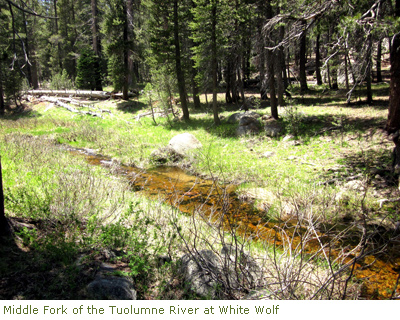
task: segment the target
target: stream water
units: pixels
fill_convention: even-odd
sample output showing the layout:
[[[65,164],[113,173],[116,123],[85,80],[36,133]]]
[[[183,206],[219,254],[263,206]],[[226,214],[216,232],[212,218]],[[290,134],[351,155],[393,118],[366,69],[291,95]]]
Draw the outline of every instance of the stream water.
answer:
[[[179,168],[163,166],[147,171],[124,165],[114,166],[116,173],[127,177],[131,185],[132,189],[148,197],[162,201],[176,207],[181,211],[190,214],[199,212],[214,219],[222,218],[223,224],[233,226],[244,235],[251,235],[252,239],[267,241],[278,246],[282,245],[285,240],[283,234],[291,239],[293,247],[303,241],[302,228],[295,228],[296,221],[280,225],[264,221],[261,215],[252,205],[239,199],[234,185],[221,186],[218,182],[199,178],[188,174]],[[368,255],[354,263],[353,273],[357,279],[363,283],[362,298],[373,299],[386,299],[391,297],[400,276],[400,252],[389,248],[386,253],[378,256]],[[84,156],[88,163],[108,167],[113,165],[112,160],[87,149],[75,149],[69,151],[75,155]],[[314,253],[321,249],[321,242],[329,242],[331,238],[326,235],[317,232],[318,237],[308,241],[304,249],[304,253]],[[343,243],[335,248],[329,248],[329,254],[332,260],[343,254],[345,245],[348,253],[353,249],[348,243]],[[349,255],[342,261],[349,264],[361,251],[354,250],[353,255]],[[399,287],[395,296],[399,296],[400,292]]]

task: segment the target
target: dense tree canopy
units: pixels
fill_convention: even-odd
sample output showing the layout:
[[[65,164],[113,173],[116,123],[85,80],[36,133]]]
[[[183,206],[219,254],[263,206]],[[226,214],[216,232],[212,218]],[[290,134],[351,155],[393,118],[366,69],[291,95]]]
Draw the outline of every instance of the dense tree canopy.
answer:
[[[303,93],[308,89],[307,74],[314,73],[318,84],[326,83],[332,90],[345,85],[348,90],[348,102],[350,103],[354,89],[363,82],[367,84],[367,103],[372,101],[370,86],[375,73],[379,82],[382,52],[389,51],[388,45],[399,27],[399,1],[379,0],[325,1],[294,0],[278,1],[234,0],[170,0],[166,1],[142,0],[54,0],[40,1],[0,0],[0,7],[0,113],[10,103],[18,101],[18,94],[23,85],[35,88],[46,86],[52,79],[63,72],[80,88],[84,86],[82,81],[84,58],[90,48],[94,52],[91,59],[98,62],[104,85],[111,84],[115,90],[121,90],[125,99],[138,81],[153,81],[167,76],[171,78],[169,91],[179,93],[184,118],[189,120],[188,92],[192,92],[194,102],[198,106],[198,92],[213,92],[213,111],[215,124],[219,123],[216,94],[224,85],[227,103],[236,103],[240,100],[245,100],[243,89],[249,79],[259,79],[261,99],[269,99],[272,115],[278,119],[277,106],[285,103],[284,95],[289,79],[297,78]],[[100,80],[90,86],[100,89]]]

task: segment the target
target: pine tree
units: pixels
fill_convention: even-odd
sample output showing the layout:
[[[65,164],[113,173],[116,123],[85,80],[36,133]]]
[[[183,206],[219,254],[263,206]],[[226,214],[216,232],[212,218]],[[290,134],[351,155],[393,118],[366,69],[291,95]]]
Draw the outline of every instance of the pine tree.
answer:
[[[115,90],[122,90],[124,100],[128,100],[129,78],[129,55],[134,43],[128,38],[129,26],[127,1],[123,0],[107,0],[107,9],[105,13],[102,31],[105,37],[105,50],[108,60],[108,66],[109,76],[113,84]]]
[[[78,61],[77,68],[76,87],[79,89],[102,90],[102,86],[101,71],[100,60],[93,50],[89,49],[84,49]]]
[[[228,1],[224,0],[194,0],[195,6],[193,10],[194,21],[191,25],[192,31],[192,36],[195,46],[193,49],[194,54],[193,59],[198,72],[198,76],[201,82],[208,82],[211,78],[211,82],[213,97],[213,109],[214,123],[219,126],[220,122],[218,111],[217,95],[218,91],[218,62],[224,57],[225,53],[226,36],[227,32],[225,28],[229,28],[227,21],[229,21]]]

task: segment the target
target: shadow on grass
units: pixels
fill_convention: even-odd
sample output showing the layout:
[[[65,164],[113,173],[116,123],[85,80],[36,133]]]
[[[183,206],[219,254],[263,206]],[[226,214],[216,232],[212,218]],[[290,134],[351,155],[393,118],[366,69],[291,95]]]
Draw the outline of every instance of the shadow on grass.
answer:
[[[30,107],[24,104],[17,108],[11,108],[7,110],[5,114],[0,114],[0,119],[13,121],[17,121],[21,119],[28,119],[42,117],[43,115],[37,111],[33,111]]]
[[[343,115],[332,114],[318,115],[319,116],[309,115],[304,116],[300,113],[297,119],[293,119],[283,115],[279,121],[282,125],[284,129],[283,134],[292,134],[301,139],[306,139],[318,136],[337,136],[338,134],[345,135],[350,133],[355,134],[364,134],[384,128],[386,121],[379,117],[350,117]],[[198,115],[204,115],[204,112],[191,110],[190,114],[191,116],[189,121],[182,121],[184,120],[170,122],[170,125],[165,127],[179,131],[204,129],[209,133],[218,137],[227,138],[237,138],[236,131],[239,123],[231,124],[227,122],[229,115],[240,112],[233,106],[220,106],[220,112],[230,112],[230,114],[225,116],[220,116],[221,120],[221,125],[217,126],[214,124],[212,112],[208,117],[195,117]],[[262,114],[270,115],[269,107],[265,109],[250,110]],[[263,127],[261,127],[260,135],[263,134]]]
[[[376,117],[350,117],[334,115],[321,115],[317,116],[307,116],[300,120],[298,125],[296,137],[303,138],[317,136],[336,136],[339,134],[360,133],[360,134],[384,128],[386,121]],[[285,126],[289,126],[288,122]]]
[[[74,249],[76,243],[62,243],[62,241],[41,246],[36,246],[29,243],[29,233],[32,237],[36,233],[40,236],[44,228],[48,228],[48,226],[43,226],[40,221],[31,221],[24,219],[12,218],[11,223],[15,229],[16,225],[18,230],[13,237],[0,239],[0,300],[26,299],[33,300],[61,300],[85,299],[83,288],[92,280],[91,274],[82,272],[76,262],[78,255],[78,251]],[[51,235],[46,231],[46,236]]]
[[[346,108],[361,108],[368,105],[366,101],[367,94],[367,90],[364,86],[357,89],[353,92],[351,102],[347,104],[347,89],[331,90],[324,87],[316,87],[308,89],[305,94],[301,94],[299,87],[292,87],[291,90],[293,97],[291,102],[293,105],[316,106],[330,106]],[[385,83],[379,83],[381,84],[376,84],[372,87],[373,101],[369,106],[380,110],[388,109],[389,86]]]
[[[363,132],[384,126],[384,121],[377,117],[347,117],[334,114],[328,115],[318,116],[306,116],[294,123],[290,118],[283,118],[280,120],[285,128],[285,133],[291,133],[300,138],[307,138],[320,135],[337,135],[337,132],[344,134],[355,132]],[[347,91],[343,89],[334,91],[323,87],[315,87],[308,90],[306,94],[300,95],[299,87],[291,87],[290,91],[293,97],[288,105],[298,105],[331,107],[352,108],[361,110],[366,107],[372,107],[380,110],[384,110],[388,108],[388,99],[386,99],[388,92],[388,84],[376,84],[373,88],[373,95],[378,97],[371,105],[367,105],[363,100],[356,101],[348,105],[345,100]],[[220,115],[222,122],[220,126],[215,126],[213,119],[212,100],[201,103],[201,107],[195,110],[193,102],[188,103],[190,115],[190,120],[186,121],[174,119],[171,114],[165,126],[172,129],[182,131],[204,129],[209,133],[218,137],[237,138],[236,133],[237,124],[228,124],[226,120],[229,116],[227,114],[225,119]],[[147,105],[135,98],[128,101],[116,101],[117,109],[125,113],[137,114],[145,111],[150,111]],[[229,104],[218,101],[219,113],[227,112],[231,114],[238,112],[243,102],[233,104]],[[260,113],[270,115],[269,105],[269,101],[260,101],[260,109],[251,110]],[[354,97],[357,95],[361,96],[366,95],[366,89],[360,88],[354,93]],[[179,117],[182,115],[180,106],[175,106]],[[255,96],[258,94],[250,92]]]
[[[117,109],[125,113],[130,113],[134,114],[142,110],[147,108],[147,105],[142,102],[141,102],[136,99],[131,99],[127,101],[122,100],[116,103],[117,107]]]

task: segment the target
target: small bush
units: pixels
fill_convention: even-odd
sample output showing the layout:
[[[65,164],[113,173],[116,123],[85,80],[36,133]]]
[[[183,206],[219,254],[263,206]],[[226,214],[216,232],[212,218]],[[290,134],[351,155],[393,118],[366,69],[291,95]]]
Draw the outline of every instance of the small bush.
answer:
[[[59,90],[69,90],[74,88],[73,82],[72,81],[69,77],[66,71],[67,70],[63,70],[61,74],[59,73],[53,75],[49,83],[49,85],[50,89]]]
[[[304,118],[304,114],[298,111],[298,108],[293,106],[289,106],[285,108],[285,113],[284,111],[283,117],[285,124],[286,131],[291,134],[295,136],[297,136],[301,133],[303,124],[302,122]]]

